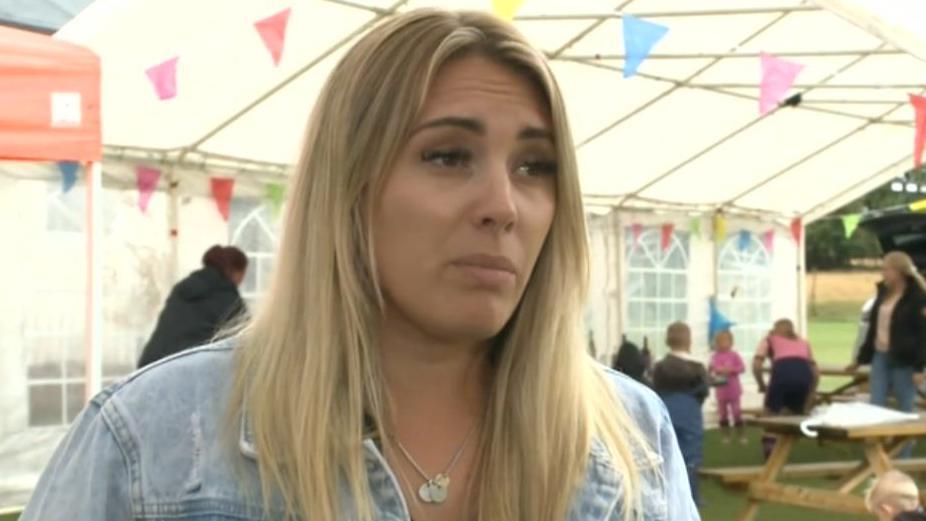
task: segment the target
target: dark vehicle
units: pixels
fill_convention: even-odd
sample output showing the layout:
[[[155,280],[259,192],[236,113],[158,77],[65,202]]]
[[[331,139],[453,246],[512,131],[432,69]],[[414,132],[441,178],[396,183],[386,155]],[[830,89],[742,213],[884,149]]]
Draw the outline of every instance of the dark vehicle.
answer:
[[[911,211],[909,206],[905,205],[867,212],[860,220],[859,227],[866,229],[877,237],[883,253],[899,250],[910,255],[919,271],[926,272],[926,212],[919,212]],[[854,361],[859,349],[867,334],[870,322],[870,313],[876,296],[872,296],[863,306],[856,339],[851,360]]]

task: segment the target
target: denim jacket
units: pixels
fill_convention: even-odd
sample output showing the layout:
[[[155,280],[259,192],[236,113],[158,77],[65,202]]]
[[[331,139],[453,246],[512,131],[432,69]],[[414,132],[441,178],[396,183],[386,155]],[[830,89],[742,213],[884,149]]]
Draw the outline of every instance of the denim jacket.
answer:
[[[263,513],[259,491],[256,455],[245,418],[233,436],[227,435],[225,413],[232,377],[232,342],[226,342],[187,351],[142,369],[97,395],[84,410],[62,442],[42,476],[20,521],[107,520],[144,520],[199,521],[283,519],[282,511]],[[685,469],[666,410],[654,393],[622,375],[611,373],[618,393],[661,460],[664,480],[650,472],[644,474],[643,505],[645,521],[695,521],[699,519],[690,492]],[[567,521],[618,521],[621,515],[620,494],[623,479],[614,470],[603,450],[595,448],[590,455],[587,473],[568,516]],[[363,444],[376,521],[409,521],[409,515],[397,481],[375,444],[369,439]]]

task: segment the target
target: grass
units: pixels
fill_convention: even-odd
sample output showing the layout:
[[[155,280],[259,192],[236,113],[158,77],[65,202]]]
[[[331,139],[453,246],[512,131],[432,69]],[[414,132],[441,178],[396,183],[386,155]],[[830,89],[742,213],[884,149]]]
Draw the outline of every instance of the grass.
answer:
[[[15,521],[20,517],[16,514],[10,514],[8,515],[4,515],[0,516],[0,521]]]

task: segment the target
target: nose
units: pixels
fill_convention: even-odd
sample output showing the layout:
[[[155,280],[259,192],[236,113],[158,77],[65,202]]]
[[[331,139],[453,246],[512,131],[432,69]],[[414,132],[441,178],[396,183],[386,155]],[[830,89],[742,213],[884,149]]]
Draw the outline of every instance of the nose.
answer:
[[[504,161],[499,161],[486,170],[481,177],[477,209],[475,215],[477,227],[495,232],[510,232],[514,227],[518,219],[518,212],[515,197],[515,187],[507,165]]]

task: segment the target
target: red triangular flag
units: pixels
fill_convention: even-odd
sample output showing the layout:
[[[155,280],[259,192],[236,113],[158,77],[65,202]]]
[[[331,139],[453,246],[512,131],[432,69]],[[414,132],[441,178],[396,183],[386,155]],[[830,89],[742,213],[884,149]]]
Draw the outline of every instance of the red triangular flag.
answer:
[[[926,144],[926,97],[912,94],[909,94],[909,99],[915,110],[915,129],[914,152],[914,162],[915,168],[919,168],[923,163],[922,159],[924,150],[924,144]]]
[[[790,225],[792,236],[796,243],[800,243],[802,238],[803,228],[802,218],[796,218],[792,220]]]
[[[674,232],[674,224],[670,223],[662,224],[661,235],[661,248],[664,253],[667,250],[671,244],[672,237]]]
[[[144,166],[138,166],[136,169],[136,182],[139,193],[139,199],[138,204],[143,213],[146,213],[151,197],[156,189],[161,173],[159,170]]]
[[[211,192],[220,213],[226,222],[229,218],[229,208],[234,186],[234,179],[213,177],[211,180]]]
[[[631,224],[632,242],[632,250],[635,250],[639,242],[640,238],[642,234],[643,228],[642,224],[636,223]]]
[[[286,31],[291,8],[287,8],[277,13],[254,23],[254,25],[270,54],[275,65],[279,65],[282,55],[284,47]]]

